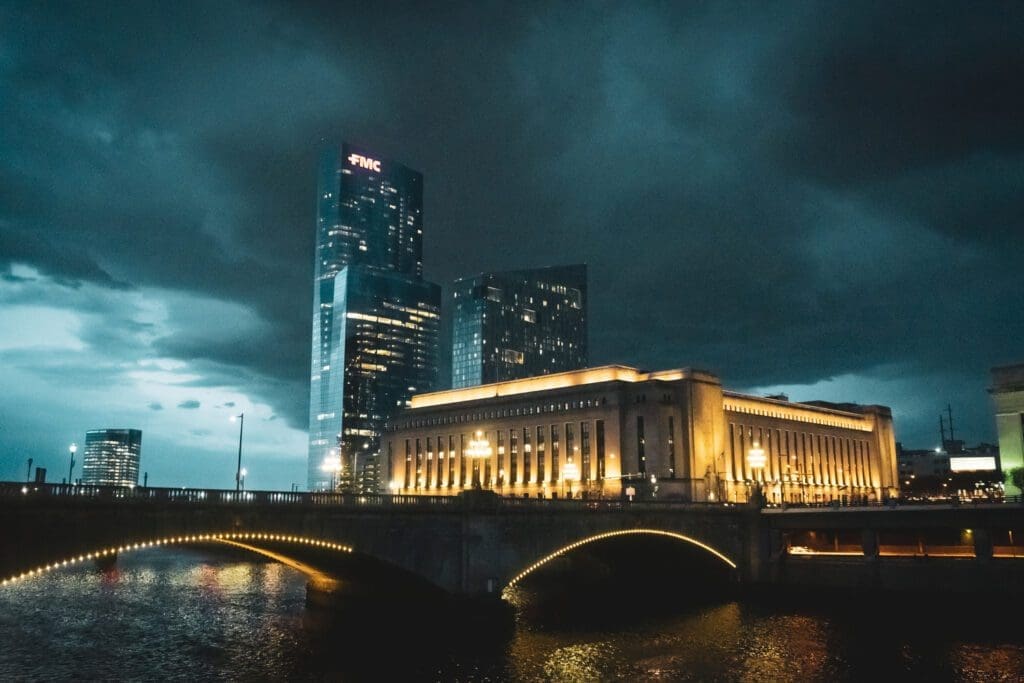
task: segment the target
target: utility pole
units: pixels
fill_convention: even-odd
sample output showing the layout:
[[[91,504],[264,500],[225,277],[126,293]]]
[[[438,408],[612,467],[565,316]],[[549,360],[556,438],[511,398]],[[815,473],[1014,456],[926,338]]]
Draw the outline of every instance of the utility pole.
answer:
[[[31,470],[33,462],[33,458],[27,458],[27,467],[26,482],[31,482]]]
[[[954,431],[953,418],[952,414],[951,405],[947,403],[948,418],[950,437],[950,441],[955,441]]]

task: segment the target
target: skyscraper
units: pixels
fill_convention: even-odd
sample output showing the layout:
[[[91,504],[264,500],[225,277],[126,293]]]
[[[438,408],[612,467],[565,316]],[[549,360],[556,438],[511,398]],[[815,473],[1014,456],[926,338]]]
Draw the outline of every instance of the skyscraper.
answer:
[[[324,152],[319,169],[317,230],[312,335],[308,484],[311,491],[338,488],[366,490],[379,450],[379,435],[387,418],[405,406],[414,393],[433,389],[437,379],[437,347],[440,306],[440,286],[422,280],[422,174],[346,143]]]
[[[452,367],[452,388],[458,388],[580,369],[587,366],[587,273],[585,265],[570,265],[483,274],[458,280],[454,284],[454,301]]]
[[[138,478],[142,432],[136,429],[98,429],[87,431],[84,454],[82,484],[133,486],[138,483]]]

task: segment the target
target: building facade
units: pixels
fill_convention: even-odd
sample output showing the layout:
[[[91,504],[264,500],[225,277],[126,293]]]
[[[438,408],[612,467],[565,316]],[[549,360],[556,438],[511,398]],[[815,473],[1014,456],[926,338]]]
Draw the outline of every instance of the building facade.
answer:
[[[996,367],[991,370],[993,382],[990,392],[992,396],[999,443],[999,454],[1002,471],[1008,475],[1005,485],[1005,495],[1021,495],[1021,491],[1008,476],[1014,469],[1024,467],[1024,363],[1007,366]]]
[[[379,433],[386,419],[406,405],[413,393],[430,390],[436,385],[440,298],[440,286],[422,280],[422,175],[398,163],[381,159],[368,151],[346,143],[323,153],[319,170],[309,421],[308,485],[311,490],[366,490],[376,483],[375,459],[379,451]]]
[[[646,372],[623,366],[607,366],[520,380],[418,395],[410,408],[390,422],[384,438],[380,474],[382,484],[395,493],[446,495],[479,485],[502,494],[532,497],[615,497],[630,495],[697,501],[745,501],[758,488],[770,503],[880,500],[898,494],[897,465],[891,413],[887,407],[791,402],[724,391],[716,375],[693,369]]]
[[[136,429],[99,429],[87,431],[86,436],[82,469],[82,484],[124,486],[135,486],[138,482],[142,432]]]
[[[587,270],[584,264],[482,274],[457,280],[453,288],[452,367],[452,387],[461,388],[580,369],[587,366]]]

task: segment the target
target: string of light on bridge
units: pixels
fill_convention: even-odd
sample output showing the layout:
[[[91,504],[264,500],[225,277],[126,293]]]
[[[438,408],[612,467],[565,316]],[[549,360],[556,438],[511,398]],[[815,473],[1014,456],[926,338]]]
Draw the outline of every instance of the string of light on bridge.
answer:
[[[85,562],[114,556],[136,550],[189,543],[229,540],[269,541],[293,543],[347,553],[353,552],[353,547],[324,540],[284,534],[249,532],[227,532],[169,537],[127,544],[101,549],[30,569],[20,574],[0,580],[0,586],[8,586],[24,580],[38,577],[52,571]]]
[[[630,529],[602,533],[575,542],[560,549],[536,562],[520,573],[510,581],[507,587],[511,588],[528,575],[549,562],[581,546],[608,538],[634,534],[657,535],[669,537],[687,542],[697,546],[713,554],[734,569],[738,566],[726,556],[713,548],[697,540],[681,534],[661,530],[645,529]]]

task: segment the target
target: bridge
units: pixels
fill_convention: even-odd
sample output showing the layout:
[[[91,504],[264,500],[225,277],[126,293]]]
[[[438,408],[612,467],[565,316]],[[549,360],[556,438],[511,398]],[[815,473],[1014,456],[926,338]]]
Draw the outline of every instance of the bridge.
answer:
[[[739,584],[895,588],[930,587],[943,590],[967,590],[994,582],[1024,594],[1024,509],[1020,502],[971,505],[891,505],[841,508],[821,507],[763,508],[759,506],[658,501],[532,499],[501,497],[489,491],[467,491],[458,496],[414,496],[53,485],[0,482],[0,579],[5,585],[77,562],[106,561],[137,548],[194,543],[218,543],[288,558],[322,584],[331,582],[304,562],[328,552],[374,559],[453,595],[475,598],[495,597],[552,559],[588,544],[619,536],[656,535],[682,542],[708,557]]]

